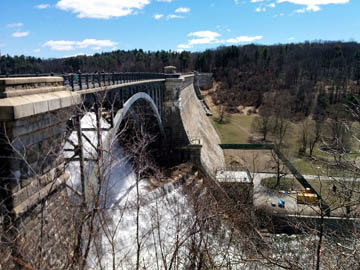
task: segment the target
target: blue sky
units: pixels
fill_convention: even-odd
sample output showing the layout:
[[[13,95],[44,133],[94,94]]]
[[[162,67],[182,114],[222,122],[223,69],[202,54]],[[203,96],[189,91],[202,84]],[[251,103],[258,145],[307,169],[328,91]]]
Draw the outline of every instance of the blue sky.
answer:
[[[120,49],[127,50],[136,49],[153,50],[180,50],[201,51],[208,48],[215,48],[222,45],[242,45],[250,43],[271,44],[323,40],[360,41],[360,0],[354,0],[48,0],[0,0],[0,49],[2,54],[17,55],[29,55],[44,58],[63,57],[84,54],[92,54]]]

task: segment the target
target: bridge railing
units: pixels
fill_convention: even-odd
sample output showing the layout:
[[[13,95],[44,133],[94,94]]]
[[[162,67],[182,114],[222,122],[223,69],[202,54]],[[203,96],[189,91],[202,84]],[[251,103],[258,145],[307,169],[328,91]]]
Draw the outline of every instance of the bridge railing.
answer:
[[[168,78],[170,76],[168,74],[160,73],[134,72],[107,73],[103,72],[91,73],[80,73],[59,74],[50,73],[36,74],[27,74],[5,75],[0,75],[0,78],[29,77],[54,76],[64,77],[64,85],[73,91],[109,86],[110,85],[120,84],[145,80],[162,79]]]

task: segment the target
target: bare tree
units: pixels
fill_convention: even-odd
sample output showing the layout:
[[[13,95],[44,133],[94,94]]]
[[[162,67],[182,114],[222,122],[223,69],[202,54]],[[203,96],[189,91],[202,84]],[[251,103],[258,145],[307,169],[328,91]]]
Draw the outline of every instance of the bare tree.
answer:
[[[255,117],[252,123],[252,130],[261,135],[262,137],[262,141],[267,141],[268,136],[271,132],[274,124],[274,120],[271,114],[271,111],[267,109],[262,109],[257,117]]]
[[[309,149],[309,156],[312,157],[314,149],[321,139],[321,135],[322,129],[323,124],[321,120],[313,120],[310,118],[306,118],[301,124],[301,136],[299,142],[300,144],[299,153],[303,154],[307,154],[307,149]]]
[[[217,106],[218,120],[219,123],[221,124],[225,123],[230,116],[227,112],[226,110],[226,106],[220,104],[220,105]]]
[[[321,119],[319,119],[314,122],[311,122],[309,128],[308,144],[309,146],[309,156],[311,157],[313,156],[313,152],[316,146],[321,140],[323,125],[323,123]]]
[[[288,110],[285,108],[280,107],[280,106],[275,109],[274,118],[274,123],[272,127],[272,132],[274,139],[274,141],[277,146],[278,147],[282,147],[285,142],[286,137],[291,129],[291,127],[290,123],[287,119],[288,114]]]

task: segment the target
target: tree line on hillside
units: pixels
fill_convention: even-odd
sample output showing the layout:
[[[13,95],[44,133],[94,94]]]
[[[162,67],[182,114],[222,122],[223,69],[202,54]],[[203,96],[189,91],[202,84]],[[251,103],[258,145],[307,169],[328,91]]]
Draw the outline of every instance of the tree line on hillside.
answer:
[[[141,49],[128,51],[118,50],[117,51],[102,53],[97,53],[91,56],[81,55],[71,57],[55,59],[44,59],[32,57],[28,57],[23,55],[13,57],[6,55],[0,57],[0,74],[15,74],[38,73],[71,73],[80,71],[85,72],[163,72],[163,67],[169,65],[177,66],[180,71],[184,72],[189,70],[189,64],[191,60],[191,55],[188,51],[180,53],[172,51],[166,51],[146,52]]]
[[[175,65],[181,73],[196,70],[200,72],[213,72],[215,80],[220,82],[220,87],[213,95],[214,103],[223,105],[228,112],[237,112],[240,105],[261,107],[265,108],[270,106],[267,101],[270,97],[275,96],[288,103],[292,118],[301,119],[313,113],[319,116],[328,117],[330,108],[334,105],[340,103],[355,103],[359,94],[360,82],[360,44],[353,42],[304,42],[306,43],[265,46],[261,45],[253,45],[220,47],[202,52],[191,53],[186,51],[181,52],[169,51],[158,51],[154,52],[137,49],[129,51],[120,50],[88,56],[84,55],[73,57],[57,59],[42,59],[33,57],[17,56],[12,57],[7,55],[0,57],[0,73],[4,74],[39,73],[49,73],[91,72],[103,71],[108,72],[162,72],[164,66]]]
[[[228,110],[236,112],[239,105],[260,107],[264,109],[272,107],[276,97],[276,103],[281,102],[289,111],[292,118],[301,119],[311,114],[321,117],[328,117],[332,106],[339,103],[355,103],[359,94],[360,82],[360,45],[354,42],[347,43],[333,42],[324,42],[322,43],[311,43],[265,46],[250,45],[241,47],[226,47],[204,52],[207,63],[201,66],[200,70],[206,70],[205,67],[212,67],[217,81],[221,81],[220,89],[212,94],[215,103],[227,106]]]

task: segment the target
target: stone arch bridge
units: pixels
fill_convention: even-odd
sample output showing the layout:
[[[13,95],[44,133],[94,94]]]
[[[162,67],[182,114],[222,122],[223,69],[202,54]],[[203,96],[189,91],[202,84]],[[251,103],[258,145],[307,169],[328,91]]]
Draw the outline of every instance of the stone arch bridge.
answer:
[[[20,256],[37,252],[43,243],[47,244],[56,242],[56,237],[62,237],[60,232],[55,233],[53,229],[58,221],[68,225],[69,220],[63,212],[67,207],[65,199],[66,195],[64,187],[69,176],[65,173],[63,148],[66,138],[66,131],[70,121],[79,133],[78,139],[82,138],[80,120],[83,111],[93,110],[99,118],[105,116],[112,129],[116,130],[127,112],[135,106],[145,106],[156,120],[168,142],[167,147],[173,150],[182,149],[196,139],[196,144],[187,148],[196,164],[212,175],[218,167],[224,167],[224,157],[221,149],[218,145],[220,141],[205,112],[194,87],[195,74],[117,73],[100,73],[96,74],[76,74],[60,76],[14,77],[0,78],[0,235],[5,240],[0,243],[0,254],[4,253],[10,256]],[[49,258],[57,254],[52,251],[59,249],[59,245],[54,245],[48,250]],[[82,156],[80,152],[76,153],[81,161]],[[102,128],[99,120],[97,128]],[[35,252],[34,242],[38,246]]]

